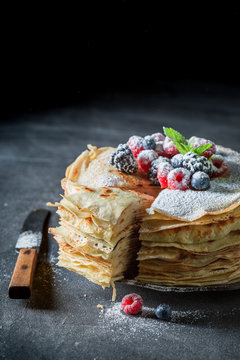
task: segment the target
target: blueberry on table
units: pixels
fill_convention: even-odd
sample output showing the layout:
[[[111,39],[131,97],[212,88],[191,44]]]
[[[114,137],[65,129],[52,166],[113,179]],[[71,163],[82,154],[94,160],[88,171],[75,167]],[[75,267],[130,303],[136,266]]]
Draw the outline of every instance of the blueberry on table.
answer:
[[[161,305],[160,305],[156,308],[155,313],[156,317],[162,320],[167,320],[171,319],[172,315],[172,311],[170,306],[168,305],[163,304]]]

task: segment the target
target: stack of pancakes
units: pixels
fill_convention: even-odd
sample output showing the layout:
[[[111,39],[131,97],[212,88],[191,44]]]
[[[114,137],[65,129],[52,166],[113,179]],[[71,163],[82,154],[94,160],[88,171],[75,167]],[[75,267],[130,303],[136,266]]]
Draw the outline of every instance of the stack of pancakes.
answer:
[[[137,280],[147,283],[175,286],[205,286],[221,284],[229,284],[240,281],[240,207],[223,214],[215,215],[205,215],[200,219],[190,222],[175,220],[157,214],[148,216],[143,223],[140,232],[141,247],[138,255],[139,265],[139,272]]]
[[[50,229],[59,245],[59,260],[58,265],[65,267],[84,276],[93,282],[99,284],[104,288],[110,286],[114,281],[123,279],[126,276],[134,276],[129,273],[135,270],[137,253],[139,247],[138,232],[141,220],[144,215],[145,209],[151,205],[152,198],[146,195],[140,194],[130,191],[126,191],[116,188],[97,188],[82,186],[78,186],[78,191],[66,196],[58,203],[48,205],[58,207],[57,213],[60,215],[60,227]]]
[[[114,148],[99,148],[88,146],[89,150],[82,153],[66,170],[66,176],[61,182],[66,195],[60,203],[56,203],[60,217],[60,227],[51,230],[59,244],[59,264],[84,276],[103,287],[109,286],[115,280],[134,277],[129,271],[136,267],[136,257],[138,261],[138,272],[135,278],[140,282],[157,284],[167,286],[202,286],[232,284],[240,281],[240,155],[232,150],[217,146],[218,153],[224,156],[229,168],[228,172],[224,177],[213,179],[209,190],[205,191],[188,190],[184,191],[163,189],[152,184],[144,173],[140,172],[134,175],[128,175],[118,171],[109,164],[109,159]]]
[[[173,286],[202,286],[232,284],[240,281],[240,158],[238,154],[228,149],[221,148],[221,152],[228,164],[229,170],[225,177],[215,179],[211,181],[211,187],[206,191],[197,191],[189,190],[183,191],[166,189],[160,193],[148,211],[148,215],[144,219],[140,232],[141,247],[138,255],[139,265],[139,273],[136,279],[142,282]]]

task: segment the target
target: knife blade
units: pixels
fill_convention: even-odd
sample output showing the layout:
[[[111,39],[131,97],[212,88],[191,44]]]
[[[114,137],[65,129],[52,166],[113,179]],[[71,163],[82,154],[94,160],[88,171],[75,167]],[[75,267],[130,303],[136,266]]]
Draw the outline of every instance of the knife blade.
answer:
[[[50,214],[49,210],[42,209],[38,209],[30,213],[24,222],[23,226],[17,241],[15,248],[19,253],[13,273],[12,278],[9,285],[8,292],[10,298],[17,299],[25,299],[31,296],[34,274],[36,266],[37,260],[37,255],[39,251],[41,245],[44,227],[45,224],[49,218]]]

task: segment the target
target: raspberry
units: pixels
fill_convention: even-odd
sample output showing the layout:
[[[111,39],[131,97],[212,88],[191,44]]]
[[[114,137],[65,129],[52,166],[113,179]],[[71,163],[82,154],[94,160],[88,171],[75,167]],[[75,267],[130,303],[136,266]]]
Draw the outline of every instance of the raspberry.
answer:
[[[216,146],[212,141],[204,139],[205,138],[191,137],[188,142],[193,141],[192,147],[198,147],[198,146],[210,143],[213,145],[210,147],[201,154],[201,156],[203,156],[207,158],[209,158],[214,154],[216,153]]]
[[[176,147],[173,143],[171,139],[168,137],[166,137],[163,143],[163,148],[166,153],[173,156],[174,155],[178,154],[179,152]]]
[[[150,149],[154,150],[156,147],[156,143],[153,137],[152,137],[148,135],[149,136],[145,136],[143,140],[143,148],[146,150],[152,150]]]
[[[138,169],[137,162],[134,157],[128,145],[126,144],[119,144],[117,148],[111,155],[109,162],[112,165],[119,171],[124,172],[127,174],[131,174],[136,173]]]
[[[191,173],[187,169],[181,168],[177,168],[169,172],[167,180],[168,182],[168,188],[174,190],[187,190],[189,187],[191,179]]]
[[[121,303],[122,309],[125,313],[132,315],[135,315],[141,312],[143,303],[142,297],[139,295],[134,293],[124,296]]]
[[[139,168],[143,171],[147,173],[151,166],[152,161],[156,160],[158,158],[158,154],[153,150],[142,150],[138,156],[137,160]]]
[[[204,172],[199,171],[195,173],[194,173],[191,180],[191,185],[194,189],[199,190],[206,190],[210,185],[210,179],[208,175]]]
[[[152,183],[156,185],[160,185],[157,176],[157,170],[160,164],[160,163],[165,162],[169,163],[169,159],[160,156],[158,159],[154,160],[151,164],[151,168],[149,170],[148,175],[149,179]]]
[[[161,186],[161,188],[166,188],[168,186],[168,182],[167,177],[168,179],[168,175],[173,169],[173,168],[171,164],[167,162],[161,162],[159,166],[157,172],[157,177],[159,182]]]
[[[189,152],[183,156],[183,159],[182,166],[191,172],[191,174],[193,174],[198,171],[202,171],[206,173],[210,176],[211,176],[212,172],[212,164],[206,157],[200,156],[197,154],[193,152]]]
[[[219,177],[223,175],[228,169],[228,166],[224,159],[224,157],[220,155],[213,155],[211,158],[212,163],[213,165],[213,169],[212,176],[215,177]]]
[[[174,156],[173,156],[171,160],[171,163],[174,168],[177,168],[182,167],[183,160],[183,156],[182,154],[178,154]]]
[[[127,143],[133,154],[136,159],[138,155],[143,149],[144,151],[143,144],[143,138],[139,136],[135,136],[135,135],[131,137],[130,137]]]
[[[165,140],[165,136],[161,133],[155,133],[150,136],[155,140],[156,144],[158,142],[163,142]]]

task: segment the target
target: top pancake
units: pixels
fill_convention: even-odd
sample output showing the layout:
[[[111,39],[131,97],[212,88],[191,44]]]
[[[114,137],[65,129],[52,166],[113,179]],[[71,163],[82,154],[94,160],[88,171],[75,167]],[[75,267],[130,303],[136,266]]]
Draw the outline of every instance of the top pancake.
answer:
[[[203,217],[203,225],[204,219],[207,215],[223,215],[232,211],[240,205],[240,154],[230,149],[217,146],[217,152],[224,156],[229,168],[225,176],[212,179],[210,189],[205,191],[185,190],[187,191],[165,189],[161,190],[160,186],[153,185],[148,179],[146,174],[140,171],[133,175],[128,175],[122,172],[117,171],[109,162],[111,154],[115,149],[111,147],[98,148],[90,145],[88,145],[89,150],[84,151],[66,170],[66,176],[62,181],[62,185],[66,195],[73,193],[79,190],[79,185],[83,185],[93,187],[116,187],[125,190],[133,190],[150,195],[156,198],[151,207],[147,212],[151,217],[158,216],[162,219],[192,222]]]
[[[133,190],[151,195],[156,197],[161,189],[160,186],[155,186],[148,179],[146,174],[140,171],[133,175],[129,175],[122,172],[117,171],[109,162],[110,157],[115,148],[109,147],[98,148],[94,146],[88,145],[88,150],[84,151],[66,170],[66,176],[62,181],[62,186],[65,191],[65,194],[68,195],[78,190],[78,185],[83,185],[91,187],[117,187],[126,190]]]
[[[211,184],[209,189],[205,191],[185,190],[187,191],[165,189],[161,191],[153,203],[150,209],[146,210],[150,215],[159,214],[168,218],[189,221],[194,221],[208,214],[214,215],[226,213],[231,211],[240,205],[240,154],[232,150],[217,145],[217,151],[223,155],[228,165],[228,171],[225,176],[217,178],[211,180]]]

